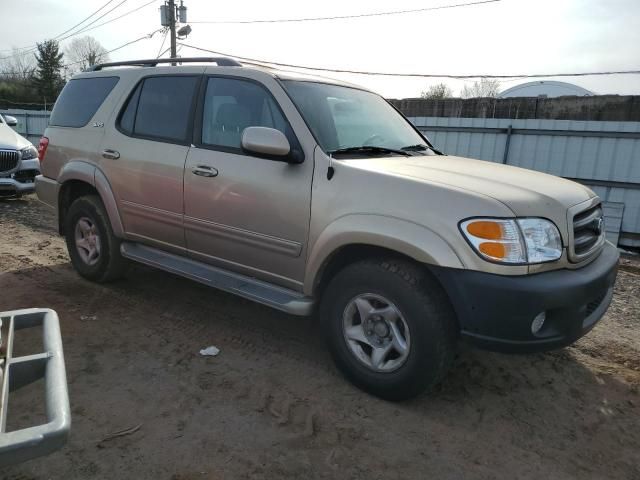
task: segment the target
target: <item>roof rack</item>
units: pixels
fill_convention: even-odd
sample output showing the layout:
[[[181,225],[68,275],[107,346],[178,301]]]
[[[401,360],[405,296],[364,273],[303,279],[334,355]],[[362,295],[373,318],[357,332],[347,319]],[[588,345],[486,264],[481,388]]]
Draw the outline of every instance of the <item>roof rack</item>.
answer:
[[[164,58],[141,60],[134,60],[118,62],[112,62],[93,65],[89,67],[86,71],[99,71],[105,68],[120,66],[129,66],[154,67],[161,63],[194,63],[198,62],[203,63],[215,63],[219,66],[230,66],[239,67],[243,65],[234,59],[227,57],[187,57],[183,58],[179,57],[177,58]]]

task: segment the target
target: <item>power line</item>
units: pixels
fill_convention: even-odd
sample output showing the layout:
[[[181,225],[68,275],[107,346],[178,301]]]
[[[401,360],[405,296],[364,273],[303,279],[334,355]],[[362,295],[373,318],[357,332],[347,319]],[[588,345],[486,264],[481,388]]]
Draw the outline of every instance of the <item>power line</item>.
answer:
[[[63,38],[59,39],[60,42],[77,35],[96,29],[125,17],[140,10],[145,7],[150,5],[156,2],[156,0],[151,0],[136,8],[131,10],[130,10],[118,16],[93,26],[94,22],[85,26],[81,29],[68,35]],[[36,50],[37,46],[29,47],[22,47],[30,49],[15,54],[0,58],[2,60],[25,54]],[[97,19],[95,20],[99,20],[110,13],[128,0],[124,0],[113,8]]]
[[[114,48],[105,52],[104,51],[104,55],[112,53],[128,46],[146,39],[151,39],[157,33],[165,29],[158,29],[148,34]],[[63,68],[65,68],[79,64],[84,62],[84,60],[80,60],[75,62],[60,65]],[[22,75],[23,72],[5,71],[0,73],[0,75]]]
[[[480,0],[472,2],[414,9],[359,14],[319,17],[297,18],[275,19],[234,20],[224,21],[193,21],[189,23],[216,24],[248,24],[271,23],[283,23],[306,22],[336,20],[373,17],[405,14],[456,8],[500,2],[502,0]]]
[[[158,51],[157,57],[155,58],[160,58],[162,50],[164,46],[168,33],[168,29],[165,29],[165,31],[162,42]]]
[[[157,0],[150,0],[150,1],[136,8],[126,12],[125,13],[94,26],[89,28],[84,28],[77,33],[82,33],[96,29],[104,25],[111,23],[131,14],[136,12],[141,9],[153,3],[156,3]]]
[[[492,79],[531,78],[591,76],[630,74],[640,74],[640,70],[627,70],[613,71],[591,72],[567,73],[529,74],[498,75],[482,74],[470,74],[466,75],[442,74],[400,73],[363,71],[353,70],[304,66],[250,58],[225,53],[211,50],[186,44],[180,42],[180,45],[197,50],[224,56],[233,57],[237,59],[248,63],[265,64],[304,70],[365,75],[379,76],[402,77],[436,78],[467,79],[488,78]]]
[[[76,31],[65,36],[60,35],[52,39],[60,42],[71,37],[87,31],[87,27],[89,27],[119,7],[123,4],[129,0],[121,0],[117,5],[106,12],[79,30]],[[1,58],[0,60],[3,60],[35,51],[37,48],[37,44],[28,49],[16,54]],[[100,9],[112,2],[110,1],[105,5]]]
[[[83,23],[88,20],[114,1],[115,0],[109,0],[98,9],[95,11],[90,15],[81,21],[65,31],[53,38],[55,39],[59,38],[70,32]]]
[[[165,29],[162,28],[154,31],[148,34],[126,43],[115,48],[105,52],[104,55],[106,55],[114,52],[126,47],[130,45],[146,39],[151,39],[157,33]],[[83,62],[85,60],[81,60],[75,62],[63,65],[63,67],[67,67],[75,65]]]
[[[58,38],[59,41],[62,41],[73,36],[83,33],[87,31],[91,25],[93,25],[100,20],[110,13],[115,10],[128,1],[129,0],[122,0],[111,9],[103,14],[99,17],[79,30],[62,38]]]
[[[53,37],[54,40],[66,34],[74,29],[95,15],[115,0],[109,0],[98,9],[96,10],[88,16],[78,23],[74,25],[57,36]],[[16,47],[15,50],[19,50],[32,49],[33,45],[21,47]],[[3,49],[2,51],[10,51],[13,49]]]

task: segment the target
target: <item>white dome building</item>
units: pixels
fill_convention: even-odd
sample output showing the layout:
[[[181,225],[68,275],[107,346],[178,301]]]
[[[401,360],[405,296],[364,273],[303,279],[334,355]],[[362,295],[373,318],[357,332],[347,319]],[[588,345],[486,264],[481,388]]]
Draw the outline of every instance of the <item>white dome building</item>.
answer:
[[[517,85],[501,92],[497,98],[522,97],[543,97],[550,98],[564,96],[593,96],[594,93],[576,85],[565,82],[555,81],[534,81]]]

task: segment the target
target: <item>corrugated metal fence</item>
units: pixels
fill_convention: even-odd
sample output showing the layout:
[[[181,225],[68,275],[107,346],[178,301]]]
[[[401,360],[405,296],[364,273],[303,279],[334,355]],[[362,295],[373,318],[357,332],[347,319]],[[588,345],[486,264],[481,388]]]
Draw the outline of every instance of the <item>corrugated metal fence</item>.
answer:
[[[610,238],[616,240],[616,233],[620,233],[619,244],[626,246],[640,246],[640,122],[619,122],[493,119],[437,117],[415,117],[410,120],[431,139],[436,147],[449,154],[482,159],[542,171],[578,181],[592,188],[605,202],[605,211]]]
[[[436,147],[449,154],[503,163],[541,171],[573,179],[591,187],[605,202],[605,210],[609,237],[624,246],[640,247],[640,122],[611,122],[589,121],[494,119],[438,117],[412,117],[411,121],[430,138]],[[18,121],[17,131],[36,144],[46,128],[50,111],[0,110],[0,113],[15,116]]]
[[[50,112],[45,110],[39,111],[15,109],[10,109],[8,110],[0,110],[0,114],[14,116],[18,121],[17,127],[15,127],[16,131],[33,143],[37,145],[39,140],[43,133],[48,123]]]

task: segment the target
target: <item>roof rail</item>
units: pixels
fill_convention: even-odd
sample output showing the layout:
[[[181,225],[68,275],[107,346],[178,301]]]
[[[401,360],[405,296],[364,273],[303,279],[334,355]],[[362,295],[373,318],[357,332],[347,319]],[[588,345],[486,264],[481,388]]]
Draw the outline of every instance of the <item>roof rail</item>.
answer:
[[[89,67],[86,71],[99,71],[105,68],[120,66],[129,66],[154,67],[161,63],[194,63],[198,62],[205,63],[215,63],[219,66],[232,66],[239,67],[243,65],[234,59],[227,57],[189,57],[179,58],[164,58],[141,60],[134,60],[118,62],[112,62],[93,65]]]

